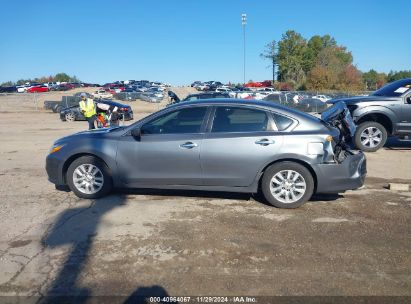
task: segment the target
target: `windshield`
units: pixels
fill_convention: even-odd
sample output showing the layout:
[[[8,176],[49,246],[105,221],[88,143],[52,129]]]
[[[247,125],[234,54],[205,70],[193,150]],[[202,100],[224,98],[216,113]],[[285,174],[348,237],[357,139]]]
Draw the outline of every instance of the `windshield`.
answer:
[[[411,79],[403,79],[388,84],[376,91],[371,95],[375,96],[396,97],[400,96],[405,93],[410,91],[411,87]]]

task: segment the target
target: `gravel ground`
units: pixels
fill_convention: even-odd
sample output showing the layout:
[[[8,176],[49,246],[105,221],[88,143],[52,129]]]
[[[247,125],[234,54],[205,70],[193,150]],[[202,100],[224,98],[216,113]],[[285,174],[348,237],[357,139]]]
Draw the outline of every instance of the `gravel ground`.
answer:
[[[386,184],[393,181],[411,183],[411,145],[392,141],[385,149],[367,155],[369,174],[364,188],[338,195],[318,196],[298,210],[280,210],[267,205],[259,198],[244,194],[184,191],[132,191],[115,193],[103,199],[93,201],[79,199],[71,193],[59,192],[47,180],[44,164],[46,153],[56,138],[87,128],[87,122],[64,123],[60,121],[57,114],[36,109],[32,100],[10,96],[0,96],[0,131],[2,142],[0,149],[0,295],[40,296],[53,295],[125,295],[148,293],[178,295],[373,295],[411,295],[411,230],[410,226],[411,192],[393,192],[386,189]],[[139,101],[130,103],[137,118],[143,117],[165,105]],[[63,92],[37,96],[39,101],[59,99]],[[192,88],[175,88],[178,95],[190,94]]]

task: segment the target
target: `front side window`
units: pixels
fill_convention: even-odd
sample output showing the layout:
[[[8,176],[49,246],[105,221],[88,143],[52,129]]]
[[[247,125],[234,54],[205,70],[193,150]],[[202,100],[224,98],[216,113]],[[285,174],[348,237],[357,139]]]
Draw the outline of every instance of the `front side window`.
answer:
[[[170,112],[158,117],[144,125],[141,129],[141,134],[171,134],[194,133],[199,133],[206,113],[207,107],[193,107],[174,111]]]
[[[217,107],[214,116],[213,124],[211,132],[251,132],[266,131],[268,124],[268,117],[265,111],[245,108],[233,107]]]

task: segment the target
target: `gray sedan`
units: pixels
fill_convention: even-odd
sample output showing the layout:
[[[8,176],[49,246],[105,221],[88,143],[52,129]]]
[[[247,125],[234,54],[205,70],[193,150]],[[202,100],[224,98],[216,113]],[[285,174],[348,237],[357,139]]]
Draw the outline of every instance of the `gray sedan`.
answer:
[[[350,143],[355,127],[347,109],[343,103],[336,104],[324,113],[321,119],[269,102],[234,99],[213,99],[178,104],[163,109],[129,126],[82,132],[56,140],[45,163],[49,179],[58,189],[67,185],[78,197],[91,199],[101,197],[109,193],[112,188],[150,188],[204,190],[254,193],[261,191],[268,202],[277,207],[286,208],[296,208],[309,200],[314,193],[335,193],[363,186],[366,170],[366,162],[363,153],[350,148]]]

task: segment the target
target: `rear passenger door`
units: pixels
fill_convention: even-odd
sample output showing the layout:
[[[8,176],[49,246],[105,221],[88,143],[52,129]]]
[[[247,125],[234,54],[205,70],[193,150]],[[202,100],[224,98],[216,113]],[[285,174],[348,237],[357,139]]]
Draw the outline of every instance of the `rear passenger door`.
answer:
[[[204,140],[200,154],[201,165],[203,170],[203,184],[209,186],[233,186],[242,187],[251,185],[262,167],[272,159],[282,144],[282,136],[277,130],[271,114],[265,110],[246,106],[222,106],[214,107]]]

